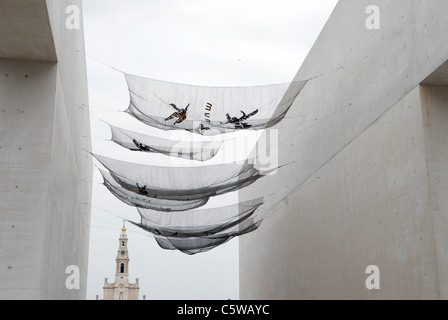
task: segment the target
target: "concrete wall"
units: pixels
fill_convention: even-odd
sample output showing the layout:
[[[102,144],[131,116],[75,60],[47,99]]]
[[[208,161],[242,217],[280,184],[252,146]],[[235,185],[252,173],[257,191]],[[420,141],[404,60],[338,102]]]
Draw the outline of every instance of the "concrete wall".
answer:
[[[28,15],[33,13],[31,5],[46,6],[57,62],[23,60],[23,55],[0,60],[0,245],[0,299],[84,299],[86,293],[91,193],[92,161],[83,149],[90,150],[90,134],[89,115],[85,110],[88,103],[87,80],[85,58],[75,50],[84,51],[83,30],[68,30],[65,24],[67,6],[75,4],[81,9],[81,1],[17,1],[13,3],[28,5]],[[80,290],[68,290],[64,284],[67,278],[66,267],[74,264],[80,268]],[[16,33],[21,33],[20,28],[33,27],[28,24],[16,24]]]
[[[239,192],[240,201],[250,198],[255,194],[269,195],[279,190],[289,195],[275,207],[258,231],[240,239],[240,299],[433,299],[446,298],[447,265],[446,261],[446,207],[443,195],[446,190],[445,180],[448,173],[446,153],[447,143],[442,137],[448,133],[446,113],[446,87],[420,87],[420,83],[448,60],[448,23],[443,13],[448,11],[448,2],[441,0],[417,1],[412,0],[376,1],[342,0],[338,4],[297,75],[296,79],[306,79],[322,73],[330,72],[308,83],[285,120],[278,126],[280,145],[279,151],[280,163],[294,162],[274,175],[266,177],[255,185]],[[366,29],[366,8],[373,3],[381,10],[379,31]],[[380,268],[380,290],[367,290],[365,283],[367,277],[366,268],[373,264]],[[439,68],[437,75],[444,74]]]

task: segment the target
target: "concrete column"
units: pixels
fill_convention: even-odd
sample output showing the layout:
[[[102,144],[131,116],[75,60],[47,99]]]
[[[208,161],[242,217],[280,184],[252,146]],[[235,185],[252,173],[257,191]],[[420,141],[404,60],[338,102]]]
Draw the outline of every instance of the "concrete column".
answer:
[[[90,124],[89,119],[86,65],[84,54],[84,38],[81,20],[79,29],[69,29],[66,25],[66,7],[75,5],[82,13],[81,0],[19,0],[0,2],[0,259],[0,299],[84,299],[86,294],[90,220],[92,159],[84,150],[90,150]],[[76,266],[79,273],[73,275],[79,279],[80,288],[71,288],[66,285],[68,267]]]
[[[432,218],[434,236],[435,254],[437,261],[436,265],[438,290],[441,299],[448,299],[448,196],[448,102],[448,87],[444,86],[425,86],[421,88],[422,107],[424,131],[429,194],[428,205],[428,211]]]

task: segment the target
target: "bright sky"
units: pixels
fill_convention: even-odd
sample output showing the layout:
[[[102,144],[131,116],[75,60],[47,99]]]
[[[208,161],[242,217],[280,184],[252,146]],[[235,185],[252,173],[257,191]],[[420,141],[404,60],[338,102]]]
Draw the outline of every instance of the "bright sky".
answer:
[[[93,151],[100,154],[117,155],[121,149],[106,140],[110,138],[109,128],[99,118],[116,125],[128,120],[124,114],[112,110],[125,110],[130,102],[123,74],[113,68],[129,73],[150,78],[190,84],[212,86],[243,86],[289,82],[293,79],[336,4],[337,0],[147,0],[84,0],[83,5],[90,101]],[[238,238],[207,253],[190,256],[174,251],[166,251],[160,248],[150,235],[128,223],[130,262],[130,278],[133,283],[139,277],[140,297],[144,295],[153,300],[192,300],[239,299]],[[95,167],[94,175],[87,299],[95,299],[96,294],[103,298],[104,278],[114,281],[118,240],[123,218],[139,222],[139,215],[135,209],[127,206],[112,196],[101,183],[101,179]]]

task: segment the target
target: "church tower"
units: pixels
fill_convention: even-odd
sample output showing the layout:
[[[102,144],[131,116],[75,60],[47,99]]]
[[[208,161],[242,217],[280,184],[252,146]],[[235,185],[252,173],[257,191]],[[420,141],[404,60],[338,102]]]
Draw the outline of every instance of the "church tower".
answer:
[[[109,284],[107,278],[105,279],[105,283],[103,288],[104,292],[104,300],[139,300],[139,279],[137,278],[135,283],[129,283],[129,263],[130,259],[127,244],[128,246],[128,241],[125,224],[123,222],[123,227],[121,230],[116,261],[116,269],[115,282]]]

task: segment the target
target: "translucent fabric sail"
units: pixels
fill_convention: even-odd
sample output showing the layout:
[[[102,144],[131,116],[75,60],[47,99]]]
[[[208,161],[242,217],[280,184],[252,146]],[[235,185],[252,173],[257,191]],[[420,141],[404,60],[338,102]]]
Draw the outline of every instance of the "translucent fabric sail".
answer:
[[[130,104],[126,112],[142,122],[153,127],[165,130],[172,130],[181,129],[205,135],[213,135],[246,129],[255,130],[265,129],[273,126],[282,120],[305,85],[307,81],[297,81],[289,83],[262,86],[242,87],[210,87],[181,84],[145,78],[133,75],[125,74],[130,96]]]
[[[259,170],[252,164],[247,161],[243,163],[238,163],[189,167],[164,167],[132,163],[114,159],[94,154],[94,157],[105,167],[109,170],[112,177],[121,187],[136,194],[144,195],[153,198],[171,200],[197,200],[213,196],[225,194],[229,192],[238,190],[251,184],[262,177]]]
[[[173,200],[160,199],[127,190],[118,184],[112,177],[108,171],[99,169],[104,181],[103,183],[106,187],[117,199],[130,206],[138,208],[156,210],[162,212],[185,211],[202,207],[209,201],[208,197],[195,200],[185,200],[181,201]]]
[[[112,141],[123,147],[132,151],[136,151],[162,154],[168,156],[200,161],[206,161],[212,159],[219,151],[224,141],[177,141],[150,136],[109,125],[112,133]]]

